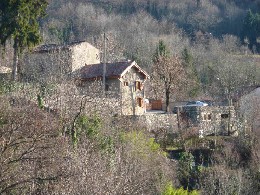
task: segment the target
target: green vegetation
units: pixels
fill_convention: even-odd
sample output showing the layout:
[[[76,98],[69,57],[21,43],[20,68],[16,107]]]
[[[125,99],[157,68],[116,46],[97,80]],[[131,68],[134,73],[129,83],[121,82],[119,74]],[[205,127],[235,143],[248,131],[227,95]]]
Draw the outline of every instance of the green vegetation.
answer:
[[[260,36],[260,12],[258,13],[253,13],[252,10],[249,10],[244,20],[243,27],[243,35],[245,39],[246,44],[247,44],[252,48],[253,46],[259,49],[259,40],[258,40]]]
[[[170,52],[163,40],[159,40],[159,42],[157,46],[156,50],[154,54],[153,61],[155,64],[159,59],[161,57],[168,57],[170,56]]]
[[[185,190],[182,188],[177,189],[173,187],[171,183],[168,183],[165,187],[164,192],[163,190],[162,195],[199,195],[199,193],[195,190],[194,190],[190,192],[187,190]]]
[[[21,71],[21,67],[19,67],[18,61],[21,54],[25,48],[30,48],[40,43],[41,39],[39,23],[39,19],[45,15],[46,8],[48,4],[46,0],[2,0],[0,3],[0,41],[1,45],[5,45],[9,38],[13,40],[14,57],[13,72],[12,76],[13,80],[17,80],[17,71]]]

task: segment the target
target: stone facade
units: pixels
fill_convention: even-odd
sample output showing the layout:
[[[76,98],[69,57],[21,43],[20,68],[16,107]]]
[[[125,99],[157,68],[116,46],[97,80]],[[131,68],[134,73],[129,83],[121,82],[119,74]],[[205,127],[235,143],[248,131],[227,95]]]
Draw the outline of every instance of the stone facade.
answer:
[[[35,79],[50,80],[50,79],[55,81],[65,77],[66,78],[73,75],[72,73],[76,71],[87,64],[100,63],[99,54],[99,50],[90,44],[86,42],[80,42],[76,43],[64,46],[57,45],[51,44],[53,45],[43,45],[36,48],[31,52],[24,56],[23,62],[23,76],[29,79]]]
[[[177,115],[175,114],[169,114],[163,113],[165,114],[159,113],[157,114],[146,114],[144,115],[145,120],[148,130],[153,131],[155,131],[159,129],[166,129],[171,132],[168,133],[173,133],[177,131],[178,130],[178,126]]]
[[[124,115],[119,118],[128,122],[124,122],[130,125],[129,127],[136,125],[140,128],[144,128],[151,132],[159,132],[162,130],[165,132],[174,134],[182,131],[191,130],[199,136],[216,135],[229,135],[236,136],[238,133],[238,128],[239,124],[237,122],[234,107],[232,106],[207,106],[203,107],[181,107],[177,114],[158,113],[154,112],[148,112],[142,115]]]
[[[182,106],[184,107],[179,107],[178,110],[177,114],[180,119],[181,122],[187,127],[198,127],[200,131],[201,135],[219,134],[220,135],[230,135],[236,133],[237,133],[237,128],[235,110],[233,106]]]
[[[120,87],[122,102],[122,114],[125,115],[141,115],[145,113],[145,107],[144,98],[145,100],[144,86],[145,78],[143,74],[140,74],[137,69],[133,68],[132,68],[120,79],[120,83],[121,87]]]
[[[176,114],[156,113],[145,113],[147,114],[139,115],[122,115],[116,118],[118,120],[116,124],[123,124],[125,125],[121,127],[124,128],[129,128],[129,130],[136,128],[140,129],[138,130],[144,129],[148,130],[150,132],[160,132],[162,129],[164,132],[171,133],[175,133],[178,131],[177,120],[177,116]]]
[[[102,83],[103,79],[103,64],[95,64],[83,67],[81,79],[79,85],[78,85],[82,94],[86,94],[93,93],[93,85],[97,84],[96,85],[95,89],[99,88],[100,95],[105,95],[106,97],[117,98],[122,108],[118,112],[118,114],[123,115],[141,115],[145,113],[145,105],[144,101],[145,97],[144,86],[146,80],[149,76],[137,65],[135,61],[127,61],[125,62],[120,62],[110,63],[106,64],[107,68],[106,80],[105,85],[105,91]]]

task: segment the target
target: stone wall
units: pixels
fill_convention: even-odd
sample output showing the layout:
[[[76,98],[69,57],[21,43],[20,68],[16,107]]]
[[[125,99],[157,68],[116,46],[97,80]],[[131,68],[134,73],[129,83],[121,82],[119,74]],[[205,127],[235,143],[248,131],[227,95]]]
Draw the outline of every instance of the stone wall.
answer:
[[[198,106],[193,106],[187,107],[189,106],[183,106],[185,107],[180,107],[178,113],[179,114],[183,124],[187,127],[198,127],[201,132],[201,134],[207,135],[214,134],[218,134],[229,135],[233,133],[237,130],[237,122],[235,112],[235,110],[233,106],[202,106],[204,107]]]
[[[143,117],[147,126],[147,129],[151,131],[155,130],[155,131],[159,129],[166,129],[172,132],[172,133],[177,131],[178,129],[177,115],[175,114],[162,114],[157,113],[155,114],[147,114],[143,115]],[[142,116],[141,117],[142,119]]]
[[[100,62],[100,57],[99,50],[90,44],[86,42],[83,42],[72,46],[70,46],[72,54],[72,71],[74,71],[86,65],[95,64],[101,63]]]
[[[165,130],[170,133],[174,133],[178,130],[177,123],[177,115],[175,114],[159,114],[155,113],[157,114],[153,114],[135,115],[136,116],[130,115],[122,115],[118,117],[118,121],[124,124],[123,128],[127,127],[130,129],[132,128],[145,129],[151,132],[157,132],[155,131]]]
[[[87,64],[95,64],[100,63],[99,54],[99,50],[93,46],[86,42],[76,43],[71,45],[61,46],[55,45],[49,49],[47,44],[44,48],[44,45],[32,52],[26,54],[23,60],[22,64],[23,70],[22,70],[24,77],[29,79],[33,79],[49,81],[50,79],[55,81],[57,80],[66,79],[73,74],[77,75],[77,70],[86,65]],[[45,49],[40,49],[42,47]]]
[[[143,86],[144,82],[144,76],[138,72],[138,70],[132,67],[124,76],[121,80],[121,90],[122,96],[123,114],[126,115],[143,115],[145,111],[145,106],[144,102],[143,102],[141,107],[138,105],[137,98],[141,98],[142,100],[143,101],[145,97],[144,89],[137,89],[134,82],[139,81]],[[127,82],[127,85],[124,85],[124,82]]]

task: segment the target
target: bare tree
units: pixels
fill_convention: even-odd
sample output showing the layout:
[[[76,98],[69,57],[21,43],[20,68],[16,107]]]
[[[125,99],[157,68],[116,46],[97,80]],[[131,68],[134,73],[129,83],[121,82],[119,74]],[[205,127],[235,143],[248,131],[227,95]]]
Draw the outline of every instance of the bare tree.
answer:
[[[151,79],[155,90],[162,92],[165,95],[166,109],[167,112],[170,112],[169,102],[170,100],[170,95],[178,92],[178,90],[186,80],[185,71],[182,65],[181,59],[177,56],[168,57],[166,56],[159,56],[158,60],[154,63]]]
[[[65,149],[66,141],[64,137],[60,136],[58,131],[59,127],[59,123],[56,116],[50,113],[45,112],[29,101],[22,98],[15,98],[13,97],[9,99],[1,95],[0,130],[0,173],[1,177],[0,182],[0,194],[28,194],[39,193],[44,191],[47,193],[47,188],[53,181],[57,181],[60,177],[66,174],[62,168],[63,159],[66,155]]]

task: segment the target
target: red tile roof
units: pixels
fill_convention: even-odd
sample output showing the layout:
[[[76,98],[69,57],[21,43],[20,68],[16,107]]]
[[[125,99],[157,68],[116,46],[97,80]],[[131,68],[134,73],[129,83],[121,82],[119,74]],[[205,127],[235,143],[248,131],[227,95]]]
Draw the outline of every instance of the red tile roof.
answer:
[[[147,73],[144,71],[137,65],[132,61],[127,61],[123,62],[107,63],[106,64],[106,77],[109,78],[120,77],[124,74],[127,69],[132,67],[133,66],[140,70],[141,73],[145,75],[145,77],[149,77]],[[81,79],[88,79],[99,78],[103,76],[103,63],[99,64],[95,64],[89,65],[84,66],[81,70]]]

